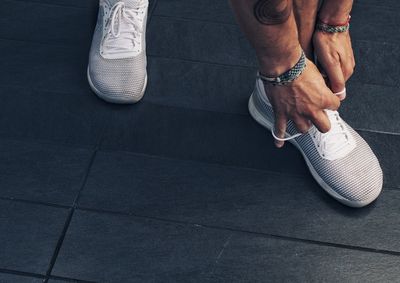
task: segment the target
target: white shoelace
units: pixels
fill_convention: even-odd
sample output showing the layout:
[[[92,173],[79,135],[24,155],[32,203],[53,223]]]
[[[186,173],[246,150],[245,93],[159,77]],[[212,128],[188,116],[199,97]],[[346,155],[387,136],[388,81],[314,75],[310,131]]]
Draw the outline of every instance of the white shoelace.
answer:
[[[137,6],[133,8],[127,8],[124,2],[119,1],[111,9],[110,17],[108,21],[108,25],[106,37],[103,43],[103,53],[111,55],[121,53],[131,52],[136,50],[140,50],[141,46],[141,42],[142,26],[144,18],[144,14],[147,7],[147,3],[141,3]]]
[[[338,111],[324,110],[327,114],[331,124],[331,129],[326,133],[320,133],[314,125],[307,133],[311,135],[320,151],[328,153],[330,155],[334,155],[339,152],[345,149],[349,144],[349,136],[350,134],[346,128],[346,127],[339,115]],[[288,141],[296,138],[302,135],[302,133],[298,133],[286,138],[280,138],[276,136],[273,128],[272,134],[275,139],[279,141]],[[340,92],[334,94],[339,96],[344,94],[347,90],[345,89]]]
[[[326,133],[322,133],[314,126],[310,129],[309,133],[313,138],[316,144],[320,149],[324,157],[325,153],[333,156],[345,149],[349,144],[349,136],[350,134],[347,130],[344,124],[337,111],[325,110],[328,116],[331,124],[331,129]]]

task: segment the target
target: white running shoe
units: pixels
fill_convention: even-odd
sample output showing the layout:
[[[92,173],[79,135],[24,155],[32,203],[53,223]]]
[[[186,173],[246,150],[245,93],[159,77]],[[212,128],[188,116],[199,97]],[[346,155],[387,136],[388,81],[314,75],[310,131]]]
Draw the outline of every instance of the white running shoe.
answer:
[[[325,110],[329,118],[331,125],[331,130],[325,134],[321,133],[313,126],[307,133],[303,134],[298,132],[293,122],[289,120],[286,134],[286,138],[298,148],[302,154],[312,175],[322,188],[341,203],[353,207],[362,207],[367,205],[375,200],[381,192],[383,183],[383,176],[381,168],[376,157],[364,139],[342,119],[337,111]],[[274,116],[273,109],[269,101],[265,92],[264,84],[260,78],[257,78],[255,89],[249,100],[249,110],[252,117],[260,124],[273,132],[274,122]]]
[[[143,96],[147,83],[147,74],[146,67],[147,63],[146,52],[146,27],[148,8],[148,0],[100,0],[98,18],[93,38],[89,57],[88,76],[88,80],[91,87],[96,94],[103,99],[109,102],[118,103],[134,103],[140,100]]]

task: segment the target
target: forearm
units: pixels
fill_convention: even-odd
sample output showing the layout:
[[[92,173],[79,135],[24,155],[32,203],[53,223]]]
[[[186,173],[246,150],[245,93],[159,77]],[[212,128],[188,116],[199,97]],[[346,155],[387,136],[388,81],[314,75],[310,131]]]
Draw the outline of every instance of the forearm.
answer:
[[[260,65],[260,71],[266,75],[277,76],[294,66],[299,59],[301,53],[301,49],[298,38],[298,34],[291,0],[251,0],[247,1],[239,0],[230,0],[233,9],[240,25],[244,32],[255,49]]]
[[[345,23],[347,20],[350,14],[353,4],[353,0],[324,0],[319,13],[319,19],[323,22],[336,24]]]
[[[312,38],[315,28],[316,17],[318,9],[319,4],[319,0],[293,0],[294,15],[296,20],[300,43],[307,56],[311,60],[313,60],[313,55]]]

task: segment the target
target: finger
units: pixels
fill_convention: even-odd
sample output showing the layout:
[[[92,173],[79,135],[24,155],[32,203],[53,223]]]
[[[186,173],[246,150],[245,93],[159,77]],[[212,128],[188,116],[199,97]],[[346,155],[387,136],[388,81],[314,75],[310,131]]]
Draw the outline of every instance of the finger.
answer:
[[[340,101],[344,100],[346,98],[346,94],[347,94],[346,88],[340,92],[333,94],[336,95],[340,100]]]
[[[325,133],[329,131],[331,126],[329,119],[326,113],[324,113],[326,112],[321,110],[314,114],[312,118],[311,116],[311,121],[317,128],[320,132]]]
[[[327,64],[323,64],[324,69],[328,77],[330,87],[333,92],[338,92],[342,91],[345,87],[345,80],[343,72],[341,65],[339,61],[333,61],[333,60]]]
[[[354,69],[353,64],[351,60],[347,61],[342,66],[342,71],[344,78],[345,82],[349,81],[348,80],[352,75],[354,71]]]
[[[284,138],[285,136],[287,124],[287,120],[285,116],[277,116],[275,120],[275,124],[274,131],[275,136],[279,138]],[[275,139],[275,146],[279,148],[283,147],[284,143],[284,141],[282,141]]]
[[[312,125],[310,121],[303,117],[299,116],[294,118],[293,117],[293,122],[294,122],[298,131],[304,134],[305,133],[307,133],[309,129],[310,129]]]
[[[321,102],[321,109],[327,109],[336,111],[340,106],[340,98],[332,93],[328,88],[326,88],[324,93],[322,93]],[[337,92],[340,93],[344,90],[339,91]]]

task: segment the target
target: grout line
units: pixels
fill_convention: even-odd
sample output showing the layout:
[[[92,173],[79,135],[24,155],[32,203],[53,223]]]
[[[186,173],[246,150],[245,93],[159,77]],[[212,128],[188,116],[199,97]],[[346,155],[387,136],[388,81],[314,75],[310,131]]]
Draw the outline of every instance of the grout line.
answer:
[[[0,200],[7,201],[18,202],[37,205],[42,205],[50,207],[65,209],[70,209],[71,207],[72,206],[58,204],[46,202],[32,200],[16,198],[12,197],[6,197],[0,196]]]
[[[49,280],[50,279],[59,280],[68,281],[66,282],[81,283],[98,283],[95,281],[90,281],[78,279],[66,277],[58,276],[50,276]]]
[[[157,6],[158,2],[158,0],[154,0],[153,4],[151,5],[151,9],[149,9],[148,14],[148,21],[147,25],[149,25],[151,21],[152,17],[153,19],[154,12]]]
[[[388,186],[383,186],[383,190],[396,191],[400,191],[400,187]]]
[[[19,276],[32,278],[43,279],[44,281],[48,278],[46,276],[41,274],[29,272],[20,271],[16,270],[0,268],[0,274],[6,274]],[[50,278],[48,279],[63,280],[68,282],[83,283],[95,283],[97,282],[77,279],[73,278],[58,276],[50,276]]]
[[[14,137],[0,135],[0,141],[12,141],[22,143],[32,143],[36,145],[46,145],[59,147],[68,149],[87,150],[93,150],[95,147],[95,145],[90,145],[78,144],[63,142],[64,141],[48,140],[39,138],[21,137],[14,136]]]
[[[28,272],[21,271],[8,269],[2,268],[0,268],[0,273],[14,275],[27,277],[31,277],[35,278],[44,279],[46,278],[46,276],[41,274]]]
[[[147,50],[147,57],[161,58],[170,59],[174,59],[183,61],[203,63],[212,65],[233,67],[250,68],[252,69],[257,68],[257,64],[253,65],[237,64],[231,64],[223,63],[208,61],[197,60],[193,59],[164,56],[153,54]],[[39,45],[56,46],[57,48],[61,48],[71,50],[80,50],[82,48],[76,49],[76,44],[67,44],[43,42],[39,41],[18,39],[10,38],[0,37],[0,41],[7,41]],[[353,42],[361,42],[377,44],[381,45],[385,45],[398,46],[398,42],[378,41],[369,40],[361,39],[353,39]],[[90,45],[90,41],[86,49],[85,55],[89,53]],[[381,85],[385,86],[394,87],[398,87],[397,85],[383,84]],[[381,84],[376,84],[379,85]]]
[[[302,180],[306,177],[311,177],[307,170],[307,175],[296,173],[291,173],[258,168],[241,166],[229,164],[220,163],[213,161],[208,161],[193,159],[186,159],[166,156],[160,155],[155,155],[147,153],[137,152],[126,150],[116,150],[105,148],[99,150],[99,152],[106,153],[124,153],[126,154],[155,159],[177,162],[193,163],[197,165],[217,167],[221,168],[242,170],[247,171],[261,173],[267,173],[272,175],[292,177],[298,179],[302,179]]]
[[[378,134],[391,135],[396,136],[400,136],[400,133],[392,132],[383,131],[375,130],[360,128],[354,128],[358,131],[373,133]]]
[[[165,218],[156,217],[150,216],[139,215],[134,213],[128,213],[112,211],[105,211],[91,208],[79,207],[76,209],[83,211],[96,213],[103,214],[110,214],[136,218],[145,219],[153,221],[158,222],[181,224],[189,226],[199,227],[211,229],[224,231],[228,231],[255,236],[258,236],[267,238],[276,239],[315,245],[320,246],[331,247],[343,249],[353,250],[372,253],[382,254],[396,256],[400,256],[400,251],[395,251],[357,246],[329,242],[325,242],[317,240],[313,240],[295,237],[253,231],[236,228],[228,227],[224,227],[215,225],[201,224],[193,222],[188,221],[176,220]]]
[[[74,208],[70,208],[70,210],[64,225],[63,229],[59,238],[57,242],[56,247],[53,254],[47,271],[46,272],[46,279],[43,283],[47,283],[49,279],[49,277],[53,269],[57,258],[61,248],[63,242],[65,238],[66,234],[71,222],[73,214],[74,214]]]
[[[162,155],[158,155],[142,152],[137,152],[127,149],[123,149],[103,148],[102,144],[105,139],[105,130],[101,134],[100,141],[97,150],[98,152],[111,153],[124,153],[156,159],[187,162],[190,162],[202,165],[214,166],[242,170],[246,170],[254,172],[265,173],[271,174],[279,176],[287,176],[295,178],[299,178],[304,179],[305,175],[304,174],[283,172],[270,170],[261,168],[239,165],[223,163],[215,161],[211,161],[194,159],[180,158]],[[0,199],[7,200],[11,200],[31,203],[36,204],[40,204],[62,208],[71,208],[71,206],[58,204],[54,204],[45,202],[35,201],[9,197],[1,197],[0,195]],[[39,144],[49,144],[57,146],[61,146],[59,144],[40,140],[38,142],[35,140],[28,140],[32,142]],[[2,139],[15,141],[22,142],[26,142],[26,139],[10,138],[4,138],[0,137],[0,143]],[[78,148],[73,145],[61,145],[64,147],[72,149]],[[357,131],[368,132],[376,133],[376,132],[363,129],[356,129]],[[385,186],[385,188],[391,189],[400,189],[395,187]],[[89,150],[91,148],[81,148]],[[397,136],[400,134],[393,134]],[[236,113],[231,115],[237,115]]]
[[[231,64],[221,63],[209,61],[205,61],[193,59],[175,57],[171,56],[165,56],[153,54],[150,53],[152,52],[147,52],[147,57],[151,58],[173,60],[185,62],[195,63],[214,66],[230,67],[246,69],[254,70],[255,73],[257,69],[257,65],[247,65]]]
[[[13,2],[17,2],[30,4],[34,5],[47,6],[60,8],[64,8],[81,9],[90,9],[90,7],[89,6],[85,7],[83,6],[67,5],[51,3],[44,3],[39,1],[35,1],[17,0],[9,0],[7,1]],[[89,0],[84,0],[87,1]]]
[[[217,24],[235,27],[235,26],[238,27],[238,26],[234,19],[232,19],[234,20],[229,22],[225,21],[211,20],[209,19],[195,18],[186,17],[174,15],[166,15],[161,13],[159,14],[158,15],[157,13],[153,15],[158,18],[162,18],[180,21],[195,22],[204,23]]]
[[[76,196],[67,218],[60,236],[58,240],[52,257],[47,271],[46,274],[46,279],[44,283],[47,283],[51,275],[51,273],[55,265],[58,256],[65,238],[66,236],[67,231],[71,223],[75,210],[77,206],[77,202],[81,193],[83,190],[87,182],[89,174],[99,149],[99,145],[97,145],[97,146],[94,150],[91,158],[88,165],[85,176],[84,176],[81,187]],[[99,140],[100,144],[101,140]]]

